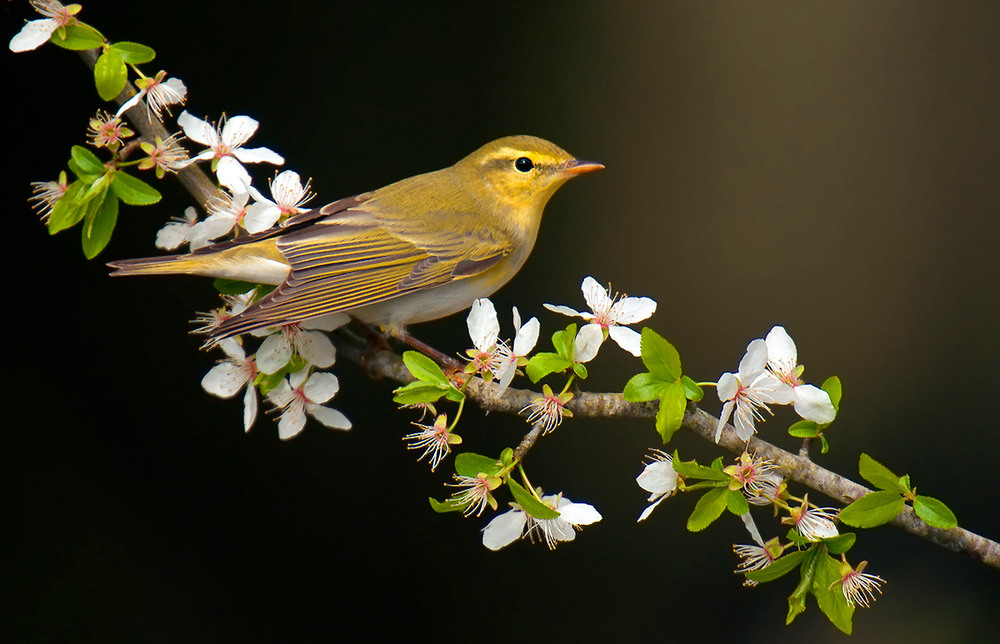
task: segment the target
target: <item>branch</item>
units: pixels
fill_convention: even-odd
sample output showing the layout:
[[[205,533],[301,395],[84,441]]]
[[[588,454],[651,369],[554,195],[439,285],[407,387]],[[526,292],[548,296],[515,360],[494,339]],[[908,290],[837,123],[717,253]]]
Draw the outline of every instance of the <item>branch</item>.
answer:
[[[844,504],[849,504],[873,490],[813,463],[807,456],[794,454],[754,436],[746,444],[737,436],[733,427],[727,423],[718,444],[731,452],[742,453],[745,449],[773,462],[784,476]],[[928,526],[908,505],[892,522],[897,527],[948,549],[965,554],[989,566],[1000,569],[1000,543],[959,527],[944,530]],[[566,405],[575,416],[655,418],[657,409],[656,403],[629,403],[621,394],[581,392]],[[509,388],[497,398],[491,385],[476,377],[464,391],[484,410],[516,414],[540,394],[529,390]],[[338,347],[340,355],[364,365],[372,374],[404,384],[413,380],[398,354],[383,350],[371,356],[365,356],[363,348],[339,340]],[[689,403],[681,425],[707,441],[714,442],[718,418]],[[522,458],[538,437],[536,425],[518,447],[518,456]]]

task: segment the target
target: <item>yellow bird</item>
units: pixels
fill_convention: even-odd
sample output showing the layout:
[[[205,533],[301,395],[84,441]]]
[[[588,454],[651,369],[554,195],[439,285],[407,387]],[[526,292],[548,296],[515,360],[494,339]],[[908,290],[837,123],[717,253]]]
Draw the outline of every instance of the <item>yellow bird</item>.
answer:
[[[209,332],[213,341],[262,328],[295,323],[340,312],[398,334],[408,324],[440,318],[468,308],[478,298],[489,296],[516,274],[534,246],[544,207],[555,191],[571,177],[603,169],[603,164],[578,160],[547,140],[523,135],[502,138],[486,144],[451,167],[410,178],[291,217],[272,229],[226,241],[185,254],[110,262],[114,275],[191,274],[277,285],[269,294]]]

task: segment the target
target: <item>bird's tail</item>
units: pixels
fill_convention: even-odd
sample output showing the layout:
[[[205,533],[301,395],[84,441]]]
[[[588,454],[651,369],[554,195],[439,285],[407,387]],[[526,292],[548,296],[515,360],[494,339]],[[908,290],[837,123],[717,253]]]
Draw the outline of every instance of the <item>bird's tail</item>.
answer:
[[[107,264],[114,271],[109,274],[115,276],[170,274],[180,274],[205,275],[207,267],[204,256],[185,254],[171,255],[114,261]]]

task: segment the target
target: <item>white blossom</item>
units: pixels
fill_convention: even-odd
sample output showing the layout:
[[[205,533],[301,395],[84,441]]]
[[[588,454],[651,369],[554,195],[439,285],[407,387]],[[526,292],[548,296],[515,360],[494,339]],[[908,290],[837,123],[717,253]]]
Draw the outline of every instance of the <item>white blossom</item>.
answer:
[[[183,111],[177,121],[188,139],[208,147],[196,156],[192,160],[212,160],[220,184],[235,191],[247,190],[251,183],[250,177],[242,164],[263,162],[281,166],[284,162],[284,158],[266,147],[250,148],[242,147],[255,132],[259,122],[247,116],[235,116],[228,120],[224,117],[218,127]]]
[[[311,320],[301,323],[292,323],[281,326],[279,331],[266,337],[257,351],[257,363],[261,373],[272,374],[287,365],[294,352],[315,367],[325,368],[334,364],[336,355],[335,347],[328,336],[319,330],[309,330]]]
[[[81,9],[81,5],[77,4],[64,5],[60,3],[47,0],[34,0],[30,3],[36,11],[45,17],[44,18],[28,21],[17,35],[13,37],[9,44],[10,51],[17,53],[32,50],[49,41],[55,31],[60,28],[76,22],[74,17]]]
[[[604,288],[592,277],[588,276],[583,282],[581,288],[590,311],[580,312],[567,306],[544,304],[547,309],[568,316],[582,318],[601,330],[603,339],[610,336],[618,345],[636,357],[641,356],[640,341],[640,334],[624,325],[628,325],[647,319],[656,311],[656,301],[646,297],[611,296],[608,290]]]
[[[183,82],[177,78],[166,78],[166,72],[161,70],[154,78],[144,77],[137,80],[136,85],[141,89],[124,103],[123,103],[115,115],[120,116],[129,109],[145,98],[147,107],[147,118],[152,119],[155,114],[156,119],[161,119],[162,111],[170,112],[169,106],[173,104],[182,104],[186,101],[187,89]]]
[[[533,540],[537,536],[544,541],[550,549],[555,548],[558,543],[573,540],[580,526],[590,525],[601,520],[603,516],[590,504],[571,502],[560,494],[542,497],[542,503],[558,512],[559,516],[553,519],[538,519],[527,514],[519,505],[512,503],[511,510],[495,517],[483,530],[483,543],[488,549],[496,551],[512,543],[523,536],[527,536]]]
[[[534,316],[523,325],[517,308],[513,307],[512,312],[515,335],[511,349],[502,343],[498,345],[497,350],[498,357],[495,373],[498,379],[497,397],[503,393],[509,385],[515,375],[519,362],[523,359],[534,349],[539,335],[540,323]]]
[[[248,358],[239,342],[233,338],[228,338],[221,341],[219,345],[227,355],[227,359],[220,361],[206,374],[201,383],[206,392],[221,398],[230,398],[236,395],[241,389],[246,388],[244,399],[244,430],[249,431],[256,417],[258,408],[257,391],[253,381],[258,372],[253,357]]]
[[[254,233],[269,229],[277,223],[281,217],[299,213],[306,210],[300,207],[314,196],[309,190],[309,181],[303,186],[299,175],[291,170],[285,170],[277,175],[269,184],[273,200],[264,196],[250,185],[249,190],[256,202],[248,209],[244,222],[244,226],[249,232]]]
[[[791,389],[767,370],[768,358],[767,343],[759,338],[750,343],[736,373],[724,373],[717,383],[717,395],[724,404],[720,416],[715,438],[716,442],[721,438],[722,430],[729,418],[733,415],[735,431],[741,440],[746,441],[756,432],[755,422],[763,418],[762,411],[769,411],[767,404],[788,404],[792,399]]]
[[[821,424],[829,423],[834,420],[836,412],[827,392],[815,386],[803,383],[799,376],[802,370],[798,362],[796,345],[782,326],[774,326],[765,338],[768,357],[768,370],[792,390],[794,409],[803,418]]]
[[[677,488],[678,475],[673,466],[672,456],[660,450],[652,450],[652,455],[641,473],[636,477],[636,481],[639,486],[650,494],[647,500],[650,504],[642,512],[637,522],[645,520],[652,512],[660,502],[674,494]]]
[[[339,381],[333,373],[319,372],[310,375],[307,368],[292,374],[268,394],[268,398],[274,405],[282,410],[278,424],[279,436],[283,441],[292,438],[301,432],[305,425],[307,413],[326,427],[344,430],[351,430],[351,423],[340,411],[322,405],[333,397],[339,389]]]

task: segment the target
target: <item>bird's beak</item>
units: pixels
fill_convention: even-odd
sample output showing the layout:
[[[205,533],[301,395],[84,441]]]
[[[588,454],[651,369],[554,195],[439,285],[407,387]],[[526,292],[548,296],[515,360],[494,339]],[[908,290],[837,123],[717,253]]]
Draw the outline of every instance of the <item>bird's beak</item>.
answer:
[[[605,167],[602,163],[574,159],[566,164],[564,168],[560,171],[564,174],[572,176],[595,172],[604,169]]]

